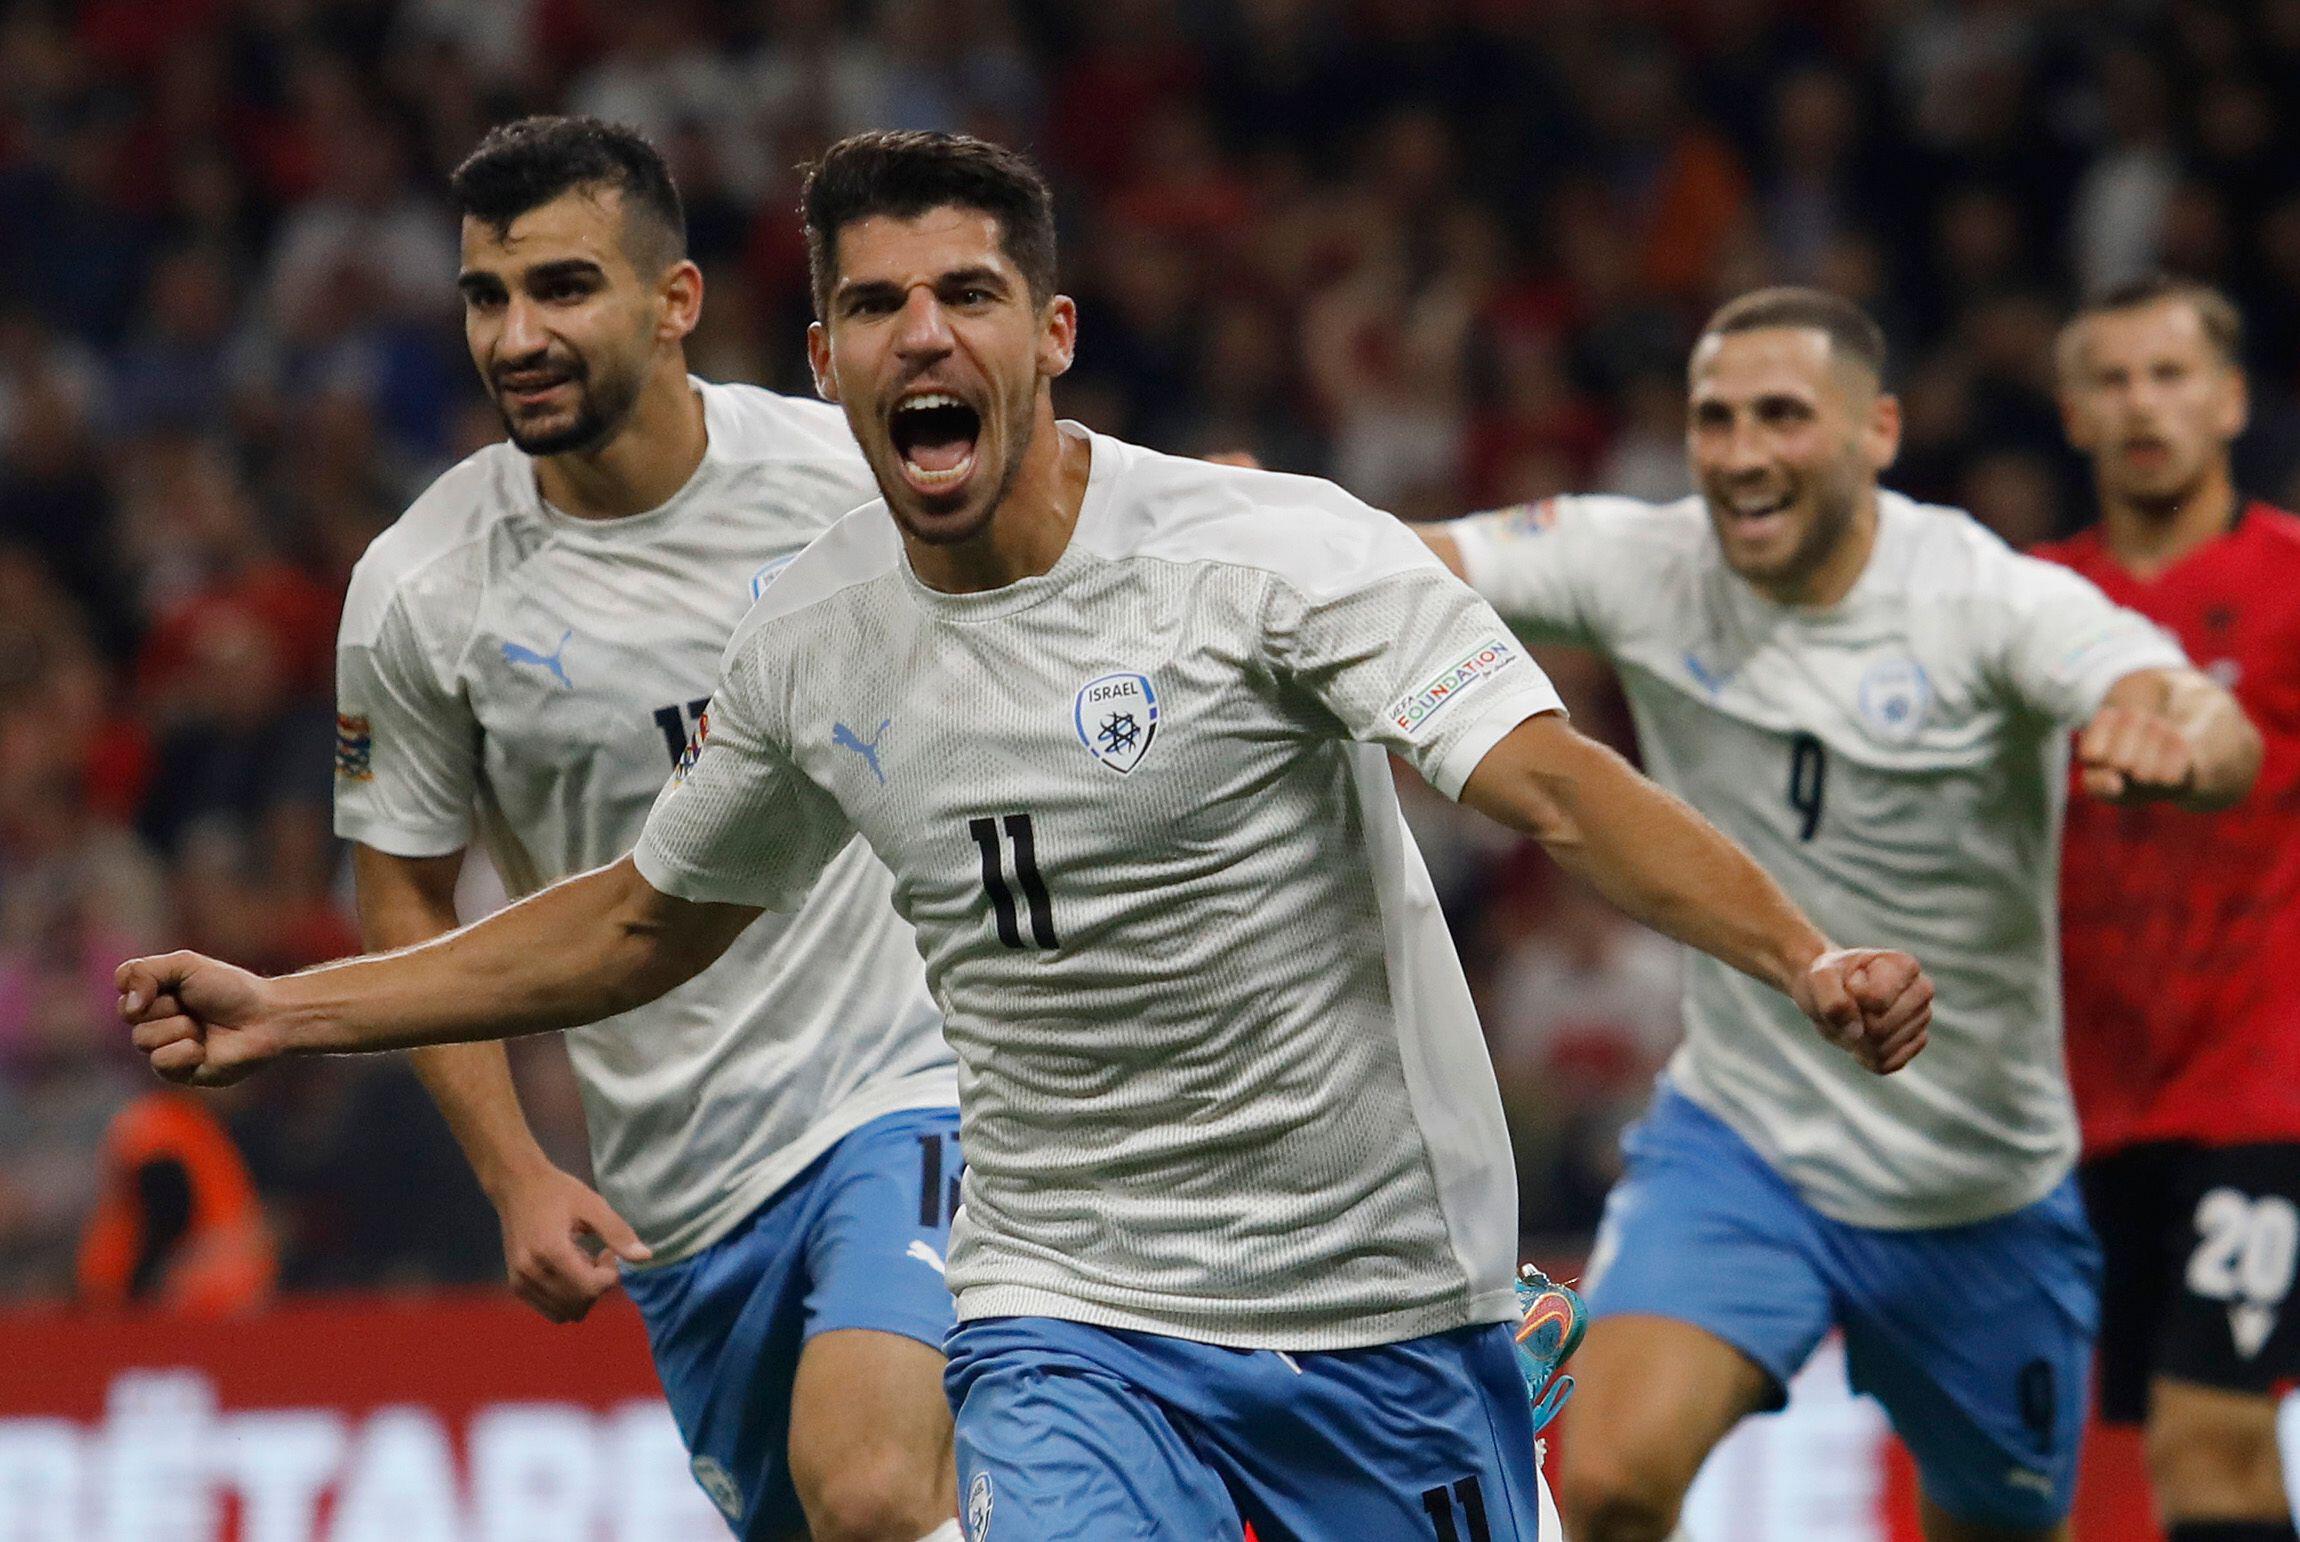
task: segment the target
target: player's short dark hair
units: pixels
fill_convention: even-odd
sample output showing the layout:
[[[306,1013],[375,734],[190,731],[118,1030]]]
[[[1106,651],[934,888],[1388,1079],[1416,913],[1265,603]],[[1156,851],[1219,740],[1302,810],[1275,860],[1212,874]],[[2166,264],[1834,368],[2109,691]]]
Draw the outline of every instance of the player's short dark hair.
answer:
[[[2240,368],[2244,343],[2244,326],[2241,311],[2226,294],[2206,282],[2157,271],[2106,288],[2082,303],[2062,329],[2058,358],[2064,373],[2073,365],[2077,335],[2082,324],[2093,317],[2136,310],[2167,302],[2189,305],[2197,316],[2208,342],[2227,365]]]
[[[1051,193],[1043,177],[1027,159],[1010,149],[970,136],[925,131],[870,131],[843,138],[806,170],[801,199],[816,314],[823,317],[836,275],[838,234],[848,224],[878,216],[909,220],[938,207],[957,206],[987,213],[999,221],[1002,249],[1020,271],[1035,302],[1042,304],[1054,295],[1056,282],[1056,235]]]
[[[1742,295],[1722,306],[1703,327],[1703,338],[1774,328],[1813,329],[1828,337],[1833,355],[1856,362],[1876,379],[1883,380],[1886,361],[1886,343],[1881,327],[1860,307],[1833,292],[1809,287],[1784,286],[1759,289]]]
[[[680,195],[661,155],[637,129],[584,116],[535,115],[493,127],[450,176],[450,188],[460,213],[502,232],[519,217],[571,191],[615,190],[621,197],[627,249],[636,261],[650,263],[657,271],[686,256],[685,219]]]

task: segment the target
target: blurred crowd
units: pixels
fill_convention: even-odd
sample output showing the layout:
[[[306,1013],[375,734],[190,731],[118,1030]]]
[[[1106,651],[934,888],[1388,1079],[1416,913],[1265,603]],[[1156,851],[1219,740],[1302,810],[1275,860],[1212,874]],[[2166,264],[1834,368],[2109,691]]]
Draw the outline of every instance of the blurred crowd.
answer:
[[[69,1295],[108,1125],[148,1083],[114,1023],[111,967],[126,954],[185,945],[278,971],[356,947],[329,810],[332,627],[350,564],[431,476],[499,431],[461,352],[444,176],[490,123],[535,110],[582,110],[640,125],[665,149],[683,186],[709,299],[691,354],[699,374],[802,389],[806,286],[792,169],[838,134],[873,126],[962,129],[1028,148],[1058,184],[1065,286],[1082,304],[1080,362],[1056,402],[1096,426],[1181,452],[1246,449],[1274,467],[1328,474],[1401,515],[1428,518],[1575,489],[1680,496],[1683,353],[1707,310],[1760,282],[1818,282],[1860,299],[1888,329],[1909,431],[1895,486],[1967,507],[2018,543],[2077,523],[2084,498],[2051,404],[2050,338],[2072,295],[2160,266],[2223,283],[2249,314],[2256,422],[2239,463],[2252,490],[2300,502],[2300,0],[684,0],[22,0],[0,9],[0,1299]],[[1518,1135],[1529,1233],[1584,1231],[1612,1171],[1614,1137],[1675,1037],[1675,957],[1517,846],[1411,790],[1412,809],[1476,980]],[[276,1070],[215,1103],[247,1159],[288,1287],[492,1277],[493,1222],[410,1076],[391,1062],[304,1063]],[[522,1052],[521,1071],[546,1141],[581,1171],[580,1110],[548,1046]],[[1626,737],[1603,673],[1555,658],[1581,722]]]

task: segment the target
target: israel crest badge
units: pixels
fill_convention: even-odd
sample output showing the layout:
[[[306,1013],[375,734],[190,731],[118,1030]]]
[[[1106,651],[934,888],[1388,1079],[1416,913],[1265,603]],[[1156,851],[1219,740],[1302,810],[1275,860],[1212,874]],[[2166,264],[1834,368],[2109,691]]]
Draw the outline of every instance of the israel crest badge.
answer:
[[[1095,760],[1121,774],[1129,774],[1144,758],[1154,737],[1160,713],[1156,693],[1148,676],[1140,673],[1114,673],[1095,678],[1080,689],[1074,702],[1074,724],[1081,743]]]
[[[1932,686],[1926,671],[1914,658],[1889,658],[1871,666],[1859,682],[1857,699],[1860,712],[1874,733],[1889,743],[1904,744],[1915,739],[1924,726],[1932,697]]]

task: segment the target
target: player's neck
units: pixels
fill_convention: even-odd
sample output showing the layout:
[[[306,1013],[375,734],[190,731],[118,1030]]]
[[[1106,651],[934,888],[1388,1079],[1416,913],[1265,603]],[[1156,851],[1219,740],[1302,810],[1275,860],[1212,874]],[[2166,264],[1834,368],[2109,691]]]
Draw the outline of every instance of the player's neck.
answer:
[[[1054,419],[1050,400],[1042,395],[1036,407],[1037,421],[1021,464],[980,533],[965,541],[942,546],[919,541],[905,533],[904,541],[912,571],[929,588],[952,594],[983,593],[1049,572],[1067,549],[1081,509],[1091,468],[1091,448],[1086,440],[1063,433]]]
[[[1749,581],[1774,604],[1804,608],[1828,608],[1843,600],[1856,585],[1875,551],[1879,521],[1876,491],[1873,485],[1864,492],[1844,533],[1816,566],[1804,573],[1771,581]]]
[[[2156,577],[2195,550],[2229,531],[2235,521],[2242,500],[2235,488],[2228,463],[2224,459],[2209,471],[2188,495],[2172,504],[2148,504],[2101,494],[2101,535],[2108,553],[2121,566],[2143,580]]]
[[[708,448],[708,437],[702,400],[687,379],[683,362],[674,359],[651,374],[625,422],[606,443],[593,450],[538,457],[535,463],[539,490],[552,506],[579,519],[615,519],[646,512],[666,503],[690,481]]]

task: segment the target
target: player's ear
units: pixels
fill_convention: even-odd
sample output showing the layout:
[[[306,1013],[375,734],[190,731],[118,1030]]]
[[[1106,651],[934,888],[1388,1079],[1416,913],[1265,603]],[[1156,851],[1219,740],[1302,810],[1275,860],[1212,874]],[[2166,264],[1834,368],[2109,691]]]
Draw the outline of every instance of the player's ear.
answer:
[[[837,404],[841,401],[831,355],[828,334],[822,323],[818,321],[809,324],[807,335],[808,358],[816,390],[825,401]]]
[[[1058,294],[1049,301],[1045,311],[1038,352],[1039,373],[1048,380],[1066,373],[1071,366],[1075,352],[1077,328],[1077,313],[1074,301],[1068,296]]]
[[[682,342],[699,324],[704,284],[699,268],[692,260],[681,259],[666,270],[659,284],[662,312],[658,328],[659,339],[665,342]]]
[[[1874,472],[1881,473],[1891,466],[1897,457],[1902,438],[1903,422],[1901,406],[1896,395],[1879,391],[1871,404],[1868,419],[1863,431],[1864,450]]]

